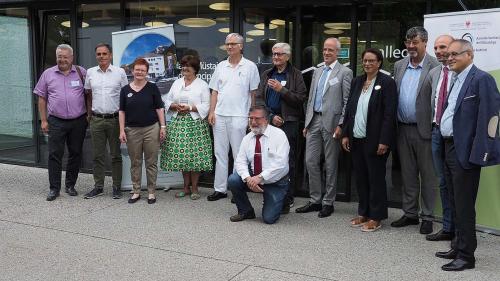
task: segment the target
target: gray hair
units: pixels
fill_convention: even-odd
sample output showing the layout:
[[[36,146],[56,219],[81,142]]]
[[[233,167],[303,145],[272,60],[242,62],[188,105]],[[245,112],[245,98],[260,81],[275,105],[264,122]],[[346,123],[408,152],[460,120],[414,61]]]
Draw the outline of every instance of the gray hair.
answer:
[[[460,44],[462,51],[469,51],[471,54],[472,57],[474,53],[474,49],[471,42],[467,40],[463,39],[455,39],[449,44],[451,45],[452,43],[456,43]]]
[[[423,40],[421,41],[427,42],[428,40],[428,33],[426,29],[421,26],[414,26],[416,27],[411,27],[406,33],[406,38],[407,40],[411,40],[417,37],[418,36]]]
[[[339,51],[341,48],[341,44],[339,40],[337,38],[333,37],[328,37],[330,38],[325,39],[325,43],[328,40],[334,40],[335,42],[336,47]]]
[[[280,42],[281,43],[277,43],[273,45],[272,50],[276,49],[274,48],[279,48],[283,50],[283,52],[287,54],[288,55],[292,54],[291,53],[291,48],[289,44],[288,43]]]
[[[58,50],[69,50],[70,54],[73,55],[73,49],[70,45],[66,44],[62,44],[58,45],[56,49],[56,54]]]
[[[244,39],[243,36],[237,33],[231,33],[227,35],[225,41],[226,43],[230,38],[235,37],[237,39],[238,43],[242,44],[244,43]]]
[[[249,110],[249,113],[260,110],[261,111],[264,113],[264,116],[269,116],[269,112],[268,108],[264,105],[254,105],[256,106],[252,106]]]

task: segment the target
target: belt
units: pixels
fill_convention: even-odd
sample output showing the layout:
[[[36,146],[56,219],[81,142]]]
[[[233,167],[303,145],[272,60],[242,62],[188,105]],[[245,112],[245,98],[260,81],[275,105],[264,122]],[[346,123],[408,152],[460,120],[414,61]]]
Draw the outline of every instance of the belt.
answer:
[[[322,112],[320,112],[314,111],[314,114],[317,114],[321,116],[322,114]]]
[[[119,115],[118,112],[116,112],[109,114],[101,114],[94,112],[92,112],[92,115],[99,118],[109,119],[117,117]]]

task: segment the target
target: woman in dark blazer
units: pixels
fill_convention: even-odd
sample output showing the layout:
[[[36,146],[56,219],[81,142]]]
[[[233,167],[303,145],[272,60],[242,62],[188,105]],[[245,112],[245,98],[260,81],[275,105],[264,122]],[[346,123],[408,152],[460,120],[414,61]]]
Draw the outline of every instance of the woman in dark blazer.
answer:
[[[361,226],[362,231],[370,232],[381,228],[381,220],[388,218],[386,183],[385,179],[386,171],[386,163],[390,149],[394,146],[395,139],[397,100],[396,82],[389,76],[380,72],[383,61],[382,53],[378,49],[368,48],[362,54],[362,63],[365,74],[357,77],[352,81],[349,99],[346,108],[343,129],[342,148],[348,152],[352,152],[353,168],[356,178],[359,197],[358,217],[351,219],[351,226]]]

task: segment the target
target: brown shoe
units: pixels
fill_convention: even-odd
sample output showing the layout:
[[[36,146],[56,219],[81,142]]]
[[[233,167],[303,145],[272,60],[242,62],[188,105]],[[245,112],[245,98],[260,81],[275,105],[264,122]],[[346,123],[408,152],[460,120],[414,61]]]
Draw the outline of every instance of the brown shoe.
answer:
[[[358,227],[363,226],[367,221],[368,223],[368,219],[367,217],[359,216],[350,220],[351,227]]]
[[[377,230],[382,226],[380,221],[373,220],[369,220],[368,222],[364,224],[361,228],[361,231],[366,232],[373,232]]]
[[[239,213],[230,217],[230,221],[233,222],[237,222],[242,221],[246,219],[254,219],[256,217],[254,211],[251,211],[245,214],[239,214]]]

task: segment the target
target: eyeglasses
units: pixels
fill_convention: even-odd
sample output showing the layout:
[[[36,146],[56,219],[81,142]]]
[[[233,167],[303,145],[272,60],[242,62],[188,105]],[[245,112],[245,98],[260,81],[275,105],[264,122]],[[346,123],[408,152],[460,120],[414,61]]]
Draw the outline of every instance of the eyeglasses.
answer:
[[[453,52],[449,53],[448,58],[451,58],[456,57],[463,54],[467,52],[469,50],[465,50],[460,52],[456,53],[458,52]]]
[[[273,58],[275,56],[276,56],[280,57],[286,54],[287,53],[283,53],[276,52],[272,53]]]
[[[225,46],[229,46],[233,47],[242,43],[225,43]]]
[[[417,45],[423,41],[417,40],[405,40],[405,45],[415,45],[413,46]]]
[[[370,59],[371,60],[363,60],[362,63],[365,64],[370,64],[371,65],[376,63],[377,61],[378,60],[374,60]]]
[[[267,118],[265,117],[248,117],[249,122],[250,121],[254,121],[254,120],[256,121]]]

